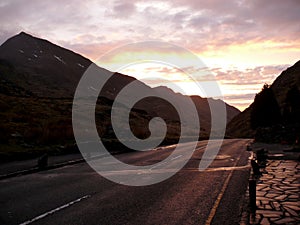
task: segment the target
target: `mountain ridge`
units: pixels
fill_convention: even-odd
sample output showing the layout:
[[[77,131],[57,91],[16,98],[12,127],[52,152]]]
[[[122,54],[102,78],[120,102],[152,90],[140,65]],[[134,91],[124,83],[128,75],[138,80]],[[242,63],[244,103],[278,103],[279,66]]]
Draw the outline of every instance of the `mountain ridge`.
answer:
[[[15,65],[17,64],[15,70],[19,77],[15,77],[12,79],[18,79],[13,83],[17,83],[20,88],[26,90],[39,97],[73,97],[77,85],[83,73],[93,62],[77,53],[54,44],[46,40],[35,37],[22,31],[17,35],[10,38],[0,46],[0,59],[6,60]],[[125,86],[133,81],[137,79],[127,75],[118,73],[114,73],[109,82],[101,93],[101,95],[110,99],[114,99],[119,91]],[[157,91],[160,87],[152,88],[141,82],[140,82],[145,88],[149,88]],[[107,73],[111,73],[110,71],[99,67],[100,72]],[[30,80],[30,85],[25,83],[24,80]],[[240,112],[239,110],[235,110],[232,114],[236,114]],[[230,113],[228,120],[233,118]],[[170,89],[167,91],[172,91],[172,95],[176,93]],[[8,79],[8,81],[13,82],[13,80]],[[36,84],[33,83],[36,79]],[[35,65],[40,64],[41,66]]]
[[[46,40],[22,32],[10,38],[0,46],[0,107],[1,111],[0,118],[3,123],[0,127],[0,132],[4,136],[3,141],[16,144],[20,141],[11,137],[21,136],[21,143],[26,145],[33,142],[45,144],[59,140],[63,141],[66,134],[68,140],[73,141],[71,120],[72,116],[72,100],[79,81],[86,70],[93,62],[77,53],[54,44]],[[126,86],[134,81],[140,93],[146,92],[155,96],[159,93],[164,96],[168,96],[176,102],[186,102],[190,97],[175,92],[167,87],[160,87],[152,88],[135,78],[115,72],[111,72],[103,68],[97,67],[97,73],[102,76],[111,76],[102,89],[99,96],[101,104],[96,106],[96,117],[98,131],[106,140],[113,139],[110,122],[110,112],[112,104],[119,92]],[[172,105],[168,104],[164,99],[154,97],[146,99],[135,104],[132,110],[131,121],[133,132],[144,139],[149,134],[148,123],[152,117],[160,117],[167,121],[169,130],[167,139],[178,139],[180,132],[178,114]],[[218,107],[224,103],[220,100],[209,99],[198,96],[192,96],[191,99],[195,102],[202,132],[198,135],[204,138],[208,138],[210,132],[211,114],[208,103]],[[224,102],[227,110],[227,120],[230,120],[241,111]],[[191,112],[186,111],[188,118],[194,118]],[[120,110],[127,106],[120,104]],[[13,102],[11,109],[7,106]]]

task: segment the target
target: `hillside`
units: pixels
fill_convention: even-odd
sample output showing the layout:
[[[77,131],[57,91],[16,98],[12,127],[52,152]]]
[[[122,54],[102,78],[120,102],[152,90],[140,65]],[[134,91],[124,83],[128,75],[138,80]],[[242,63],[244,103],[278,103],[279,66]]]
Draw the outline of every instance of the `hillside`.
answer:
[[[72,100],[79,81],[86,70],[92,64],[90,60],[74,52],[56,45],[46,40],[34,37],[22,32],[9,39],[0,46],[0,118],[1,122],[0,129],[2,150],[7,149],[13,151],[17,148],[30,148],[36,147],[43,149],[47,146],[55,144],[61,148],[74,144],[71,121],[72,115]],[[116,139],[111,129],[110,114],[112,102],[124,87],[134,81],[136,89],[130,94],[147,93],[154,96],[166,96],[181,105],[190,98],[165,87],[152,88],[132,77],[118,73],[112,73],[104,68],[96,67],[100,78],[112,75],[101,91],[96,109],[96,117],[98,132],[101,137],[109,142]],[[148,123],[151,118],[159,116],[166,120],[168,127],[167,136],[164,143],[175,143],[180,135],[179,119],[178,114],[172,105],[162,99],[151,97],[138,102],[131,111],[130,122],[133,133],[140,138],[146,138],[149,134]],[[192,99],[196,106],[200,120],[201,128],[200,138],[207,138],[210,131],[210,114],[208,99],[193,95]],[[238,109],[226,104],[228,121],[240,112]],[[224,103],[219,100],[209,99],[210,103],[217,107]],[[120,111],[125,110],[126,106],[119,103]],[[186,110],[188,117],[190,112]]]
[[[294,85],[300,89],[300,60],[292,66],[288,68],[279,75],[275,80],[270,87],[273,91],[282,113],[286,104],[285,100],[288,92]],[[249,107],[230,121],[227,128],[227,135],[233,137],[237,137],[241,138],[248,137],[254,137],[256,131],[251,129],[250,119],[251,111],[253,107],[253,102]]]

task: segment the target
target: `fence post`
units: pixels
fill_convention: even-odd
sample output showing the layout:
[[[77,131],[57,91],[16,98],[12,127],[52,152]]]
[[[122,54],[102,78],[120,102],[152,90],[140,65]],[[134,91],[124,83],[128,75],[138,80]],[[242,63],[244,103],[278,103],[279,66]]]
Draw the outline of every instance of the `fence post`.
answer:
[[[45,169],[48,165],[48,155],[46,152],[45,154],[41,156],[38,160],[38,168],[41,170]]]
[[[255,212],[256,210],[256,180],[254,179],[249,179],[249,192],[250,204],[250,208],[252,212]]]

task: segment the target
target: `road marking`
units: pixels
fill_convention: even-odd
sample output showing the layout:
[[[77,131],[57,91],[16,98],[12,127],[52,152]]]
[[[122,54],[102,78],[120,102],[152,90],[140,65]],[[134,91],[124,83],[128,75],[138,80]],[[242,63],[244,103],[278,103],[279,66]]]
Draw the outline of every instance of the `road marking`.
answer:
[[[238,166],[230,167],[226,167],[210,168],[206,169],[205,172],[210,172],[223,171],[238,170],[243,170],[248,169],[252,166],[248,165],[243,165],[245,166]]]
[[[233,174],[233,171],[235,170],[231,170],[229,174],[224,183],[220,193],[219,194],[214,204],[214,205],[211,210],[207,220],[206,221],[205,225],[209,225],[211,224],[214,217],[216,213],[218,207],[224,194],[226,190],[230,180]],[[240,159],[243,152],[242,151],[240,155],[233,166],[234,167],[236,167],[237,164]]]
[[[193,150],[195,151],[202,150],[206,148],[208,146],[200,146],[202,147],[197,147]]]
[[[179,155],[177,156],[172,158],[171,161],[181,157],[184,155]]]
[[[89,195],[85,195],[87,196],[84,196],[68,203],[66,204],[49,211],[38,216],[30,220],[24,222],[19,225],[25,225],[30,224],[45,217],[54,213],[70,206],[76,203],[82,201],[80,200],[86,199],[92,196]]]
[[[179,155],[177,156],[172,158],[168,161],[163,162],[159,163],[158,164],[153,166],[149,169],[150,171],[155,168],[163,165],[169,163],[174,160],[179,158],[183,156],[184,155]]]
[[[167,162],[163,162],[153,166],[149,169],[150,171],[155,168],[163,165],[169,162],[170,161],[165,161]]]

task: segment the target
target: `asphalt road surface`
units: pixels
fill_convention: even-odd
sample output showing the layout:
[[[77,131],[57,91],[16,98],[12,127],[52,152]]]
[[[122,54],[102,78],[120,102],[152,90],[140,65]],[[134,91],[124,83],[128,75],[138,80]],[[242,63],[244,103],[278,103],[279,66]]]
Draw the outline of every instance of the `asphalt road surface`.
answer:
[[[249,172],[249,154],[246,150],[246,145],[252,140],[238,139],[224,140],[221,150],[208,169],[199,172],[199,163],[202,157],[207,141],[202,141],[198,143],[192,157],[182,169],[169,179],[156,184],[145,186],[128,186],[115,183],[104,178],[97,173],[86,163],[82,163],[65,167],[7,179],[0,181],[0,224],[111,224],[115,225],[120,224],[204,224],[239,224],[242,201],[246,191]],[[156,163],[170,155],[173,150],[173,146],[144,152],[122,154],[117,156],[119,160],[135,165],[149,165]],[[126,177],[126,173],[119,171],[121,175]]]

